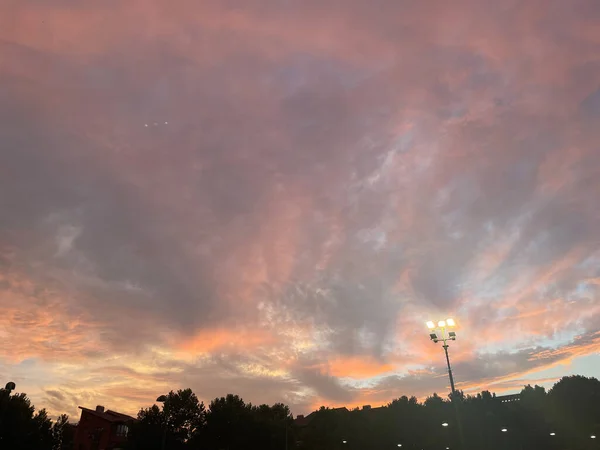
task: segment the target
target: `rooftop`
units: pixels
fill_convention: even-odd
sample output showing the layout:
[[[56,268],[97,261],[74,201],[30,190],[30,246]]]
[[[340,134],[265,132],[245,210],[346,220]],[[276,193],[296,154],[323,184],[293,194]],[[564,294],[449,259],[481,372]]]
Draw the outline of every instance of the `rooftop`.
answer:
[[[104,407],[98,405],[95,410],[79,406],[79,409],[95,416],[103,419],[109,422],[124,422],[135,421],[136,419],[130,416],[115,411],[109,410],[104,410]]]

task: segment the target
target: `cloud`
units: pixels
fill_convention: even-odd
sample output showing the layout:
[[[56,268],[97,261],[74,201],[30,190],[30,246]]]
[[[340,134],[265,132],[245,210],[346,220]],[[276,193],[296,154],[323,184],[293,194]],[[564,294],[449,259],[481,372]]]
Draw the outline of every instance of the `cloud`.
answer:
[[[0,335],[7,345],[0,363],[2,377],[19,376],[19,385],[55,412],[77,413],[76,404],[112,403],[130,413],[169,389],[191,386],[206,400],[233,391],[254,402],[285,400],[300,413],[317,404],[384,403],[401,394],[443,392],[446,383],[440,349],[429,342],[422,325],[426,320],[456,316],[459,337],[452,349],[459,384],[466,389],[508,388],[548,367],[597,352],[598,293],[600,161],[598,157],[599,9],[596,1],[504,3],[463,0],[456,2],[302,2],[183,2],[168,8],[156,1],[122,3],[54,0],[45,2],[5,2],[0,10],[0,104]],[[29,376],[22,364],[36,366]]]

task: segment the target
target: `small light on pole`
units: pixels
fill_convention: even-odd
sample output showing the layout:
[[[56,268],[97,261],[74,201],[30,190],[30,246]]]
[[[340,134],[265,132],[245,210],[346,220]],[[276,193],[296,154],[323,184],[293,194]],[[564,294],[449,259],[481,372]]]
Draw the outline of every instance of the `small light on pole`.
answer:
[[[557,434],[554,432],[550,432],[550,436],[554,436]]]
[[[506,433],[508,430],[506,428],[502,428],[501,431],[501,432]]]
[[[591,435],[590,438],[592,439],[596,439],[596,435]]]
[[[443,423],[442,424],[443,427],[447,427],[450,425],[446,422],[445,422]]]

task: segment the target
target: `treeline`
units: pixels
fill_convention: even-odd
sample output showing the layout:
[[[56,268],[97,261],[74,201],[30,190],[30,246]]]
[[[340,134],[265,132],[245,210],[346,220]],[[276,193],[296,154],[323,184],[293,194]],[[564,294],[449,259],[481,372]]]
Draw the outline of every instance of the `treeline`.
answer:
[[[281,404],[255,406],[242,400],[239,396],[230,394],[214,400],[206,407],[189,388],[169,393],[160,407],[156,404],[148,408],[141,409],[138,414],[138,421],[132,427],[129,438],[129,448],[137,450],[158,450],[164,448],[170,450],[193,449],[281,449],[286,449],[286,440],[289,449],[293,449],[295,444],[293,418],[287,405]]]
[[[5,389],[0,389],[0,449],[21,450],[73,450],[74,427],[68,423],[68,415],[60,415],[56,421],[49,419],[46,409],[41,409],[36,412],[29,398],[23,393],[12,395],[10,391]]]
[[[517,399],[498,398],[486,390],[475,396],[466,396],[460,391],[452,398],[446,400],[434,394],[421,403],[415,398],[400,397],[382,408],[348,411],[323,408],[314,414],[311,421],[299,431],[300,448],[313,450],[336,449],[410,449],[517,450],[600,449],[600,439],[595,438],[600,432],[600,383],[597,379],[578,376],[561,378],[548,393],[540,386],[525,386]]]
[[[363,408],[350,411],[344,408],[332,409],[324,407],[303,419],[294,421],[288,407],[282,404],[254,406],[233,395],[215,399],[207,406],[200,402],[190,389],[170,392],[162,404],[140,410],[137,423],[132,428],[129,447],[136,450],[158,450],[164,447],[169,450],[198,449],[212,450],[279,449],[321,450],[342,449],[408,449],[412,450],[455,449],[525,450],[530,449],[600,449],[600,439],[595,439],[596,433],[600,434],[600,380],[579,376],[563,377],[549,392],[538,386],[527,386],[522,390],[518,401],[506,402],[487,391],[474,396],[466,396],[460,391],[452,398],[445,399],[435,394],[421,403],[414,397],[401,397],[380,408]]]
[[[399,397],[384,407],[349,410],[342,408],[332,409],[323,407],[304,418],[294,420],[288,407],[281,403],[257,406],[245,402],[237,395],[216,398],[205,406],[190,389],[174,391],[160,398],[160,402],[139,411],[137,421],[130,427],[127,450],[241,450],[251,449],[274,450],[292,449],[305,450],[408,449],[412,450],[455,449],[471,450],[480,449],[501,450],[558,449],[587,450],[600,449],[600,380],[581,376],[562,377],[548,392],[540,386],[527,386],[522,390],[518,401],[504,402],[488,391],[472,396],[466,396],[460,391],[452,398],[445,399],[434,394],[421,403],[414,397]],[[0,389],[0,448],[15,450],[72,450],[74,427],[68,423],[68,416],[62,415],[53,423],[43,408],[37,412],[25,394],[10,395],[8,391]]]

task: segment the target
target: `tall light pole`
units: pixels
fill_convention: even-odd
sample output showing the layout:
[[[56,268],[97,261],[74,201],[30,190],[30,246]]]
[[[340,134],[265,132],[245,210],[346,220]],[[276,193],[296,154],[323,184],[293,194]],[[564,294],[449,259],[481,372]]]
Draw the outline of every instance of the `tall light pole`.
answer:
[[[443,347],[445,354],[453,399],[456,392],[454,382],[448,351],[448,341],[452,340],[456,340],[456,333],[453,331],[449,331],[446,329],[455,327],[455,321],[451,318],[444,320],[438,321],[437,325],[432,321],[428,321],[426,324],[430,332],[430,338],[434,343],[443,342]]]
[[[160,395],[155,401],[163,403],[163,413],[165,420],[163,427],[162,444],[160,449],[165,450],[166,446],[166,437],[168,425],[168,421],[166,415],[164,405],[168,398],[166,395]]]

